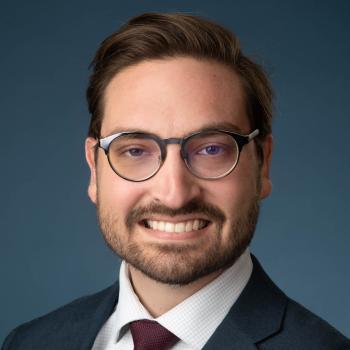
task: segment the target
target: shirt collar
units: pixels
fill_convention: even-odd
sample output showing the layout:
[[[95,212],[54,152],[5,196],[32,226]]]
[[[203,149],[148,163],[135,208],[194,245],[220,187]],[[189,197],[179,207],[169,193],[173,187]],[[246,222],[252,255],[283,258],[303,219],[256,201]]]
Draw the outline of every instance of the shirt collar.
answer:
[[[219,325],[223,320],[245,287],[252,273],[252,261],[250,256],[249,247],[234,264],[206,286],[158,318],[154,319],[177,336],[184,342],[196,349],[201,349],[209,339]],[[140,319],[145,319],[154,320],[141,303],[133,290],[128,274],[127,264],[123,260],[120,270],[120,287],[118,303],[116,309],[116,319],[117,339],[123,335],[123,328],[131,322]]]

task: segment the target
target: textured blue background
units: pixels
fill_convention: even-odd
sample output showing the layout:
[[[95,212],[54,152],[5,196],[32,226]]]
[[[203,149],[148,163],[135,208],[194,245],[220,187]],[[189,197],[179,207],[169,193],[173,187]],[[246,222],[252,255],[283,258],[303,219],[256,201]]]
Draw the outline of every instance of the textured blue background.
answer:
[[[0,33],[1,37],[1,113],[1,173],[0,228],[1,236],[0,341],[16,325],[45,313],[79,296],[99,290],[110,284],[116,278],[118,261],[105,245],[97,226],[95,211],[86,194],[88,171],[83,154],[83,144],[89,120],[84,96],[88,75],[88,65],[100,41],[130,17],[145,11],[184,11],[209,17],[229,27],[239,35],[244,50],[266,66],[276,91],[275,136],[275,152],[272,166],[273,194],[265,202],[252,250],[260,259],[268,273],[289,295],[326,319],[350,337],[349,220],[350,169],[349,142],[350,121],[349,94],[350,70],[350,1],[344,1],[196,1],[150,1],[136,2],[78,0],[71,2],[43,1],[1,1]]]

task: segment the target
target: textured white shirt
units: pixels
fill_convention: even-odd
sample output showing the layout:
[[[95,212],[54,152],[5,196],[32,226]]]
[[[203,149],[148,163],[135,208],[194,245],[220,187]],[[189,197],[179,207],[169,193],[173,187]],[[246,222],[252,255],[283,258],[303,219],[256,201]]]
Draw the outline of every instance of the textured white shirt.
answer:
[[[121,263],[119,281],[120,285],[118,302],[115,310],[98,333],[92,350],[133,350],[133,340],[128,326],[130,322],[141,319],[155,320],[174,334],[180,339],[171,349],[176,350],[201,350],[223,320],[245,287],[252,273],[252,262],[248,248],[236,262],[213,281],[158,318],[154,319],[143,306],[134,292],[128,276],[128,268],[125,262]]]

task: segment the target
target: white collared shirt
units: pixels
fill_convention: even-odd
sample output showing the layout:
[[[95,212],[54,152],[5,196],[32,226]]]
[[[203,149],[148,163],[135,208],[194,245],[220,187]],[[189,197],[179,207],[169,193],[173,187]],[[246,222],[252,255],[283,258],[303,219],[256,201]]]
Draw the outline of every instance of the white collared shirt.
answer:
[[[133,340],[128,326],[130,322],[141,319],[155,320],[174,334],[180,339],[171,349],[176,350],[201,350],[223,320],[245,287],[251,275],[253,266],[248,247],[235,264],[225,271],[210,283],[162,315],[155,319],[151,316],[141,303],[134,292],[128,276],[127,264],[123,261],[120,268],[120,276],[119,281],[120,285],[118,302],[115,310],[100,330],[95,340],[92,350],[133,350]]]

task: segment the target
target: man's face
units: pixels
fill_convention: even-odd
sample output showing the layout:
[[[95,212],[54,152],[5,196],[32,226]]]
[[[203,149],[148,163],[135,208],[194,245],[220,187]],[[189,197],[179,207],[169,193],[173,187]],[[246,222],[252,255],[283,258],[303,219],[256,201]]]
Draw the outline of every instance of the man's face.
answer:
[[[103,151],[99,149],[96,163],[92,146],[97,142],[89,138],[86,143],[86,156],[91,169],[91,179],[89,187],[89,197],[96,203],[101,230],[109,246],[132,266],[158,282],[173,284],[185,284],[229,266],[240,256],[251,240],[258,215],[259,200],[267,196],[271,189],[268,173],[271,144],[271,137],[265,142],[264,149],[266,154],[263,166],[259,168],[254,141],[242,149],[239,162],[234,171],[227,176],[217,180],[205,180],[197,178],[189,172],[180,156],[179,145],[168,145],[165,163],[154,177],[143,182],[129,182],[113,172]],[[245,134],[252,132],[245,108],[244,93],[238,76],[229,68],[217,63],[191,58],[178,58],[146,61],[123,70],[114,77],[106,89],[104,116],[101,135],[105,137],[120,131],[142,131],[155,134],[162,138],[180,138],[209,126],[231,126],[232,130]],[[173,231],[183,231],[187,226],[188,232],[166,232],[164,226]],[[151,228],[149,223],[157,225],[157,229]]]

